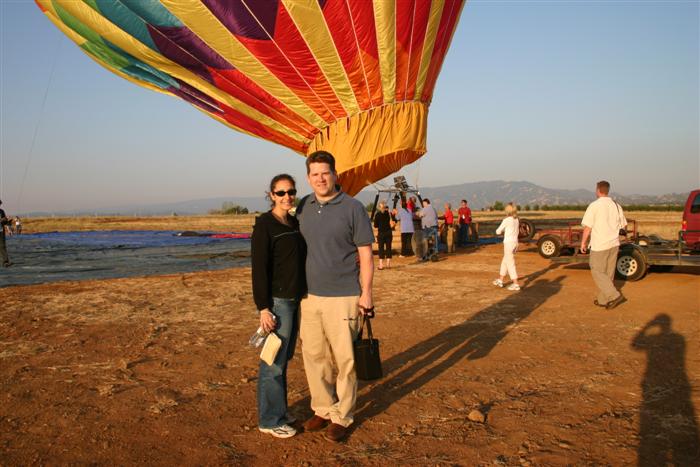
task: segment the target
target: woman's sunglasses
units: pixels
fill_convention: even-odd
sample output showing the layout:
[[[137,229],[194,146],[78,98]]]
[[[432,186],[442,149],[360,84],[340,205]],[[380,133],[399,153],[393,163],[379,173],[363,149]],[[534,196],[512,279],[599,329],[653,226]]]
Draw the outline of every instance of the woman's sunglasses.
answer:
[[[295,196],[297,194],[297,190],[293,188],[286,191],[281,190],[277,191],[273,191],[273,194],[277,196],[278,197],[282,197],[286,194],[287,194],[291,197]]]

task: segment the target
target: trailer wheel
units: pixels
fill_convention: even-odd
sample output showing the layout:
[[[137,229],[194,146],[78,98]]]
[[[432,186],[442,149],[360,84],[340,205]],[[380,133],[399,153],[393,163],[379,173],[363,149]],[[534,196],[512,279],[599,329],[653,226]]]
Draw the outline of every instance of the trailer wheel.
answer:
[[[535,228],[533,222],[527,219],[519,219],[519,230],[518,237],[520,241],[526,241],[530,240],[534,237],[535,233]]]
[[[641,253],[634,249],[629,250],[624,250],[619,253],[616,264],[616,276],[621,279],[628,281],[636,281],[642,278],[647,273],[647,266]]]
[[[561,239],[554,235],[543,235],[539,240],[537,245],[540,256],[546,259],[559,256],[561,251],[562,245]]]

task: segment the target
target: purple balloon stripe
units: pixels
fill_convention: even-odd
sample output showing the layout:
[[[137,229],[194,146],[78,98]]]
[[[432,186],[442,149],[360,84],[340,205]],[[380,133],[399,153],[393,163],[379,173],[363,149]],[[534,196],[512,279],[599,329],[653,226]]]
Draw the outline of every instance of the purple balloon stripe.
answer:
[[[211,83],[213,82],[211,75],[205,63],[196,55],[196,51],[189,48],[186,42],[191,39],[183,28],[172,28],[156,27],[149,24],[147,27],[152,38],[159,52],[164,56],[201,77]]]
[[[173,87],[169,87],[168,90],[182,99],[210,113],[219,115],[223,114],[223,111],[214,100],[181,80],[177,80],[180,87],[180,89]]]
[[[244,5],[244,0],[202,0],[202,2],[226,27],[232,33],[242,37],[261,40],[270,40],[268,36],[274,36],[275,23],[279,6],[279,0],[247,0]]]

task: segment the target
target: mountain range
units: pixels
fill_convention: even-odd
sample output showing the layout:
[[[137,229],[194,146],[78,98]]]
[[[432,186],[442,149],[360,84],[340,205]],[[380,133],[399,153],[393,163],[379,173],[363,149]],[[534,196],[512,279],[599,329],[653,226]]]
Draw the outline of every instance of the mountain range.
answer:
[[[466,199],[471,207],[478,210],[492,205],[498,201],[506,203],[511,201],[522,206],[527,205],[586,205],[595,199],[594,192],[583,189],[570,190],[546,188],[526,181],[502,181],[498,180],[467,183],[438,187],[426,187],[420,189],[420,196],[429,198],[434,205],[439,206],[449,201],[456,209],[461,199]],[[230,202],[247,208],[251,211],[263,211],[269,209],[269,202],[263,197],[238,197],[232,196],[167,203],[140,205],[126,205],[95,209],[48,212],[30,212],[18,215],[31,217],[46,216],[122,215],[146,216],[151,215],[188,215],[205,214],[212,210],[221,209],[223,202]],[[623,205],[637,204],[650,205],[684,204],[687,198],[688,192],[659,195],[624,195],[612,192],[611,196]],[[375,200],[376,191],[368,187],[356,196],[364,205]],[[383,194],[380,199],[385,199],[389,195]]]

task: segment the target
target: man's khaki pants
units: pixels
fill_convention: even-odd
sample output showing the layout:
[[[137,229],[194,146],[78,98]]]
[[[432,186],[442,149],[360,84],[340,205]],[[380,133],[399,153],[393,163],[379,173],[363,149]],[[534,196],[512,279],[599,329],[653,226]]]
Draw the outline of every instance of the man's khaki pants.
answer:
[[[607,250],[590,252],[589,264],[593,279],[598,289],[597,300],[600,305],[604,305],[617,298],[620,294],[614,286],[613,281],[619,247],[616,246]]]
[[[359,331],[358,308],[359,296],[341,297],[322,297],[309,294],[301,303],[301,317],[300,334],[304,364],[311,397],[311,407],[315,414],[332,422],[347,427],[353,422],[353,413],[356,401],[357,382],[353,349],[353,343]]]

